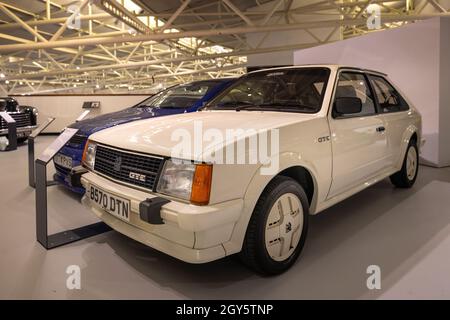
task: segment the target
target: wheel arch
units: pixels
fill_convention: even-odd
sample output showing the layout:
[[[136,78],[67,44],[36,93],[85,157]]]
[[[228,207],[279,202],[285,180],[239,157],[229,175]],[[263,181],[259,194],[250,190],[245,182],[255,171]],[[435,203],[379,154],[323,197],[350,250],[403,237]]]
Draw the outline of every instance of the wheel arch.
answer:
[[[397,166],[395,167],[400,170],[403,164],[404,158],[405,158],[408,146],[411,140],[415,139],[420,154],[420,131],[418,127],[412,124],[411,125],[407,127],[404,133],[402,138],[401,151],[400,156],[397,162]]]
[[[297,181],[304,188],[308,198],[309,204],[309,213],[314,212],[317,202],[319,190],[317,175],[317,170],[312,163],[304,160],[297,154],[291,153],[280,155],[281,160],[279,169],[277,173],[269,176],[259,174],[259,168],[255,173],[248,186],[244,198],[244,208],[242,213],[234,228],[232,236],[228,243],[223,244],[227,254],[237,253],[241,250],[242,246],[250,219],[257,202],[269,183],[277,176],[287,176]]]
[[[303,166],[296,165],[285,169],[277,174],[276,176],[284,176],[289,177],[293,179],[299,183],[303,188],[307,196],[310,207],[311,207],[313,200],[315,192],[315,185],[313,177],[311,173],[308,169]]]

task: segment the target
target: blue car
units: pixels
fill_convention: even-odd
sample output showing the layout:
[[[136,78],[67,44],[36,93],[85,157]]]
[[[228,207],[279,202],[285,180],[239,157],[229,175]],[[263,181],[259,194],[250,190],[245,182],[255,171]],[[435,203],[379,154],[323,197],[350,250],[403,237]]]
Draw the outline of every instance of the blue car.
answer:
[[[77,193],[84,194],[84,188],[72,186],[69,177],[69,173],[72,168],[80,165],[85,144],[89,136],[98,131],[118,125],[135,121],[149,118],[196,111],[203,105],[215,97],[224,89],[236,80],[232,78],[226,78],[191,82],[188,84],[184,84],[171,87],[154,95],[134,106],[117,112],[102,115],[71,124],[69,127],[78,129],[78,131],[54,158],[56,172],[54,179],[71,190]]]

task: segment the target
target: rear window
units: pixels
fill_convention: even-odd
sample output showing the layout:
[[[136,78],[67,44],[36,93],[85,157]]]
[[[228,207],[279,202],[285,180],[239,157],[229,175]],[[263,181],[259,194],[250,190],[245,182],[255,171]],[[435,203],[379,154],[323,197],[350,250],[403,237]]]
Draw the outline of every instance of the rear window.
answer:
[[[380,76],[369,75],[369,78],[374,89],[375,93],[377,99],[382,113],[396,112],[409,110],[409,106],[405,100],[386,79]]]

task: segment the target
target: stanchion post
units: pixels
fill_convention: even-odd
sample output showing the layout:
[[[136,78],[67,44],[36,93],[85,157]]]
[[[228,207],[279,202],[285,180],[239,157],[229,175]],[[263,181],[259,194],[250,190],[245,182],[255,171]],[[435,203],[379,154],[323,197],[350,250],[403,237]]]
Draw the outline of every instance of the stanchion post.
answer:
[[[56,119],[54,118],[49,118],[32,132],[28,138],[28,158],[29,186],[34,188],[36,179],[35,178],[35,147],[34,145],[36,137]]]

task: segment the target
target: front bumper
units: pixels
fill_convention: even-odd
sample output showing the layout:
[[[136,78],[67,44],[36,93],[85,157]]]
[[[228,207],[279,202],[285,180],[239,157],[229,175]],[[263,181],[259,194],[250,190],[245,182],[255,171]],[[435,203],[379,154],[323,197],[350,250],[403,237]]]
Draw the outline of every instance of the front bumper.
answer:
[[[131,238],[162,252],[189,263],[203,263],[219,259],[227,255],[223,245],[230,240],[235,224],[239,218],[243,208],[243,199],[237,199],[214,205],[204,206],[198,206],[173,200],[161,207],[160,214],[164,224],[151,224],[140,219],[139,211],[140,203],[150,198],[155,198],[156,195],[118,184],[89,171],[81,177],[81,183],[87,192],[81,201],[87,206],[103,221],[117,231]],[[130,200],[130,222],[117,218],[90,201],[89,192],[91,184],[105,191]]]
[[[71,185],[70,184],[68,180],[69,177],[67,173],[60,172],[57,167],[56,171],[58,171],[54,174],[53,179],[59,183],[59,184],[73,192],[78,194],[82,195],[85,193],[85,189],[82,187],[74,187]]]
[[[69,172],[72,170],[61,166],[54,163],[56,172],[54,176],[54,180],[55,180],[65,187],[73,192],[83,195],[85,193],[85,189],[82,187],[75,187],[70,184],[69,179]],[[83,148],[76,148],[66,145],[58,152],[61,154],[72,158],[72,162],[73,168],[77,167],[77,166],[81,165],[81,160]]]
[[[27,126],[25,127],[20,127],[16,128],[17,133],[27,133],[26,136],[29,136],[31,133],[37,126]],[[8,134],[8,129],[1,129],[0,131],[0,135],[3,135]]]

